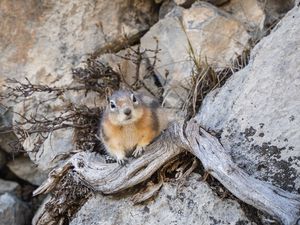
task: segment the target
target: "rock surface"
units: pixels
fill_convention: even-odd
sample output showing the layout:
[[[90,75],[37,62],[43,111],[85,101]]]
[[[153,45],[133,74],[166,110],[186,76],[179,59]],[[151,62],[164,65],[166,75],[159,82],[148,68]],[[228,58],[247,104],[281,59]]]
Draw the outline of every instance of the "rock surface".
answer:
[[[43,2],[37,2],[33,0],[13,2],[9,0],[5,0],[0,2],[0,18],[2,22],[0,26],[0,77],[21,78],[25,76],[30,77],[32,82],[43,80],[43,82],[49,84],[55,82],[59,79],[65,79],[66,73],[70,73],[70,69],[81,62],[88,54],[104,51],[109,47],[118,49],[125,43],[124,35],[125,33],[130,41],[136,40],[142,32],[146,31],[157,19],[156,5],[151,1],[140,0],[128,1],[119,0],[109,1],[102,0],[96,1],[87,1],[76,0],[66,1],[60,0],[58,1],[54,0]]]
[[[188,87],[187,80],[190,78],[193,66],[191,58],[191,51],[189,48],[189,42],[190,42],[196,58],[203,62],[207,60],[208,64],[212,65],[214,68],[219,69],[230,66],[234,59],[244,51],[247,46],[248,41],[250,37],[241,23],[228,14],[227,14],[210,4],[203,2],[197,2],[189,9],[185,9],[180,7],[176,7],[163,19],[159,20],[141,39],[141,44],[144,49],[155,49],[156,45],[155,37],[158,41],[159,47],[161,50],[158,55],[159,60],[156,67],[156,71],[161,78],[163,83],[167,82],[165,93],[167,97],[167,102],[174,107],[178,107],[178,101],[186,96],[183,86]]]
[[[117,224],[121,225],[126,224],[142,224],[146,225],[155,224],[168,225],[183,224],[187,225],[198,224],[206,225],[217,224],[228,224],[232,225],[243,224],[253,224],[246,218],[244,213],[237,202],[230,200],[222,200],[214,194],[207,184],[200,181],[200,175],[193,174],[186,183],[182,189],[177,189],[179,184],[165,183],[157,197],[154,201],[143,205],[134,205],[128,198],[122,199],[115,199],[108,197],[97,195],[89,200],[85,204],[79,211],[69,225],[93,225],[100,224],[104,225]]]
[[[6,180],[0,179],[0,195],[5,193],[8,192],[15,192],[19,187],[20,189],[20,185],[17,183],[12,181],[8,181]]]
[[[287,14],[274,31],[257,45],[253,51],[249,65],[242,70],[233,75],[221,89],[210,94],[206,98],[199,113],[198,120],[207,129],[216,131],[221,133],[221,141],[223,145],[231,154],[234,160],[249,173],[258,178],[269,182],[286,190],[300,193],[300,93],[300,66],[299,61],[300,55],[299,46],[300,26],[299,28],[300,14],[299,6]]]
[[[266,16],[263,7],[260,3],[259,0],[232,0],[228,3],[221,7],[222,9],[231,14],[237,19],[241,21],[246,25],[248,29],[252,31],[254,36],[259,34],[255,34],[255,32],[259,32],[263,30]]]
[[[253,37],[254,41],[260,40],[261,38],[269,32],[270,27],[273,27],[294,5],[294,0],[270,0],[266,1],[256,0],[231,0],[226,4],[222,5],[220,8],[231,14],[240,21],[242,21],[250,32]]]
[[[267,1],[260,1],[261,6],[264,10],[266,14],[266,18],[265,23],[266,26],[271,26],[277,23],[286,13],[287,12],[292,9],[295,4],[295,0],[269,0]]]
[[[12,153],[10,152],[14,151],[13,146],[17,141],[18,140],[16,135],[15,134],[12,130],[12,122],[13,114],[10,108],[3,107],[0,103],[0,152],[1,150],[1,149],[8,153]],[[4,154],[2,153],[0,153],[0,168],[3,160]]]
[[[47,178],[47,173],[43,173],[38,169],[36,165],[34,165],[32,161],[27,157],[19,157],[14,159],[7,164],[8,168],[16,175],[20,178],[29,182],[32,184],[37,185],[37,186],[41,185],[43,181]]]
[[[139,46],[134,46],[120,51],[115,54],[107,53],[109,54],[104,54],[97,58],[101,62],[102,62],[108,65],[115,71],[122,75],[122,78],[127,85],[135,86],[139,90],[137,91],[152,95],[147,90],[151,91],[154,96],[159,96],[160,92],[160,87],[156,86],[154,77],[152,76],[153,72],[151,70],[151,66],[149,61],[146,55],[143,51]],[[142,80],[145,85],[136,85],[138,80]],[[135,63],[138,57],[141,57],[139,64]],[[136,54],[140,51],[140,55]]]
[[[48,172],[58,164],[60,160],[59,156],[63,156],[63,154],[68,153],[72,151],[74,147],[72,140],[73,136],[73,129],[71,128],[69,129],[63,129],[57,130],[51,133],[49,137],[45,140],[44,140],[42,145],[37,149],[35,149],[35,145],[40,137],[35,135],[32,135],[27,138],[23,144],[24,148],[27,152],[30,158],[38,167],[42,171]]]
[[[19,200],[14,196],[10,194],[6,193],[0,196],[0,225],[24,225],[29,224],[30,218],[30,211],[28,207],[23,202]]]

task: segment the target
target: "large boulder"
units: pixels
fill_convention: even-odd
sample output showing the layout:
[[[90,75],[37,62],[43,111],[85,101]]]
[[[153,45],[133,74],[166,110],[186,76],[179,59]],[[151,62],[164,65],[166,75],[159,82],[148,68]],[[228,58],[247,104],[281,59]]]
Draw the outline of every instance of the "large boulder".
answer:
[[[166,83],[165,92],[166,102],[175,107],[180,107],[180,99],[184,101],[187,94],[184,88],[189,88],[188,81],[192,74],[193,65],[196,63],[191,59],[193,58],[202,62],[206,62],[212,66],[217,70],[221,70],[225,67],[230,67],[238,55],[241,55],[246,48],[250,37],[241,22],[237,20],[230,15],[210,4],[203,2],[196,2],[188,9],[177,6],[162,19],[153,26],[141,39],[141,46],[145,49],[156,49],[157,40],[160,51],[157,55],[158,60],[155,68],[163,84]],[[153,57],[152,53],[147,56]]]
[[[51,132],[46,139],[41,139],[40,135],[29,135],[23,143],[24,148],[27,152],[32,162],[38,166],[38,170],[42,172],[48,172],[57,165],[60,161],[60,156],[70,152],[75,149],[73,141],[74,133],[74,128],[67,128],[65,129],[61,129]],[[38,182],[39,183],[42,179],[38,178],[39,181],[35,181],[34,183]],[[40,146],[37,149],[36,146]],[[41,145],[37,144],[41,143]]]
[[[104,225],[117,224],[121,225],[126,224],[142,224],[146,225],[159,224],[163,225],[176,224],[194,225],[199,224],[205,225],[216,224],[232,225],[241,224],[252,224],[247,218],[237,202],[229,199],[223,200],[216,196],[210,188],[205,182],[200,182],[201,178],[198,174],[193,174],[182,188],[178,189],[178,184],[174,183],[165,183],[155,200],[143,205],[133,205],[129,198],[117,199],[97,195],[88,200],[78,212],[70,224],[73,225],[93,225],[100,224]]]
[[[78,64],[89,54],[102,52],[108,50],[116,50],[122,47],[127,41],[124,37],[125,34],[129,42],[135,41],[144,32],[157,20],[157,13],[156,6],[153,1],[127,0],[120,0],[106,1],[104,0],[92,1],[70,0],[72,1],[55,0],[39,2],[33,0],[13,2],[9,0],[0,1],[0,35],[1,39],[0,46],[0,77],[18,78],[19,79],[25,76],[30,77],[32,82],[41,82],[49,84],[65,77],[73,66]]]
[[[300,91],[300,67],[299,60],[300,56],[299,45],[300,29],[299,25],[300,19],[300,11],[298,6],[291,10],[269,36],[262,39],[252,52],[249,65],[232,76],[221,89],[214,91],[205,98],[197,119],[205,128],[219,133],[221,142],[224,147],[232,156],[235,162],[253,176],[269,182],[286,190],[300,193]]]
[[[8,168],[16,175],[20,178],[29,182],[34,185],[41,185],[43,181],[47,179],[47,174],[40,171],[38,167],[27,157],[20,156],[20,157],[14,159],[7,163]],[[50,167],[48,163],[47,166],[49,166]]]
[[[11,194],[8,193],[4,193],[6,194],[0,195],[0,224],[3,225],[25,225],[30,223],[30,210],[28,206],[23,202],[21,201]]]

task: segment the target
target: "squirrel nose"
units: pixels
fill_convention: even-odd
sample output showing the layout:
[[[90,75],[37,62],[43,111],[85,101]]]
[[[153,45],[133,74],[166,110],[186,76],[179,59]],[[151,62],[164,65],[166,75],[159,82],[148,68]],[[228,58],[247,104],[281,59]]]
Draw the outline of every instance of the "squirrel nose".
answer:
[[[128,116],[131,114],[131,109],[127,108],[124,110],[124,114]]]

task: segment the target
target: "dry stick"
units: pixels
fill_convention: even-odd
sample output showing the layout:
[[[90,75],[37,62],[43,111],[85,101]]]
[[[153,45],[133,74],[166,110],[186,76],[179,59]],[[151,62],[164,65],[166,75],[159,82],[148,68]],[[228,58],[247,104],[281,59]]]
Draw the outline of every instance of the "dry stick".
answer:
[[[46,182],[39,187],[34,193],[34,195],[49,192],[55,187],[66,172],[68,168],[72,169],[76,175],[78,177],[91,188],[106,194],[112,194],[131,187],[146,180],[163,165],[186,149],[188,150],[201,160],[205,169],[214,177],[220,181],[233,195],[252,206],[268,213],[273,216],[286,225],[299,225],[300,217],[300,196],[285,191],[272,185],[254,178],[250,176],[237,166],[216,138],[203,130],[194,118],[188,122],[186,127],[181,123],[176,123],[157,140],[146,149],[146,153],[139,158],[131,161],[126,167],[122,167],[117,164],[107,164],[97,157],[92,153],[82,152],[75,155],[62,167],[53,171]]]
[[[223,147],[216,138],[208,133],[203,129],[200,126],[195,119],[190,120],[184,133],[182,133],[182,139],[186,139],[190,152],[200,159],[205,169],[210,172],[210,174],[223,184],[227,189],[239,199],[256,208],[266,212],[278,219],[285,225],[300,225],[300,196],[295,194],[290,193],[263,181],[251,177],[236,165]]]

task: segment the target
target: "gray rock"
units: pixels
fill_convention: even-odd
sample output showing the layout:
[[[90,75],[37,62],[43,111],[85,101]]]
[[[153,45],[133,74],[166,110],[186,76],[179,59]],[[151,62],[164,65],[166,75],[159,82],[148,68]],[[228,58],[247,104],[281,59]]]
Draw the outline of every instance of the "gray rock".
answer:
[[[73,66],[79,64],[89,54],[110,50],[118,50],[125,42],[124,35],[125,33],[130,42],[136,40],[140,33],[149,29],[150,25],[156,22],[158,15],[153,1],[142,1],[138,0],[130,1],[117,0],[109,1],[101,0],[97,1],[81,0],[74,0],[68,1],[58,0],[52,0],[44,2],[28,1],[23,1],[12,3],[8,0],[3,0],[0,6],[0,19],[2,22],[0,26],[0,33],[1,37],[0,48],[0,71],[1,79],[6,77],[19,79],[25,76],[29,77],[32,82],[37,82],[43,80],[48,84],[56,82],[59,79],[65,79],[70,70]]]
[[[263,8],[266,14],[266,18],[265,23],[266,26],[273,26],[275,22],[276,24],[280,18],[281,19],[286,13],[287,12],[292,9],[295,4],[295,0],[274,0],[262,1],[260,0],[261,7]]]
[[[166,0],[168,1],[164,1],[160,7],[159,14],[159,19],[162,19],[177,6],[175,2],[172,0]]]
[[[7,108],[1,105],[0,106],[0,148],[9,153],[13,151],[14,151],[13,146],[18,140],[16,135],[15,134],[12,130],[12,120],[13,116],[12,113],[11,108]],[[0,169],[1,167],[1,160],[2,162],[4,156],[0,152]],[[2,157],[2,161],[1,159]]]
[[[0,195],[5,193],[8,192],[14,192],[21,187],[20,186],[18,183],[12,181],[8,181],[6,180],[0,179]]]
[[[156,65],[156,71],[163,83],[167,83],[164,94],[166,98],[166,102],[173,107],[180,107],[181,103],[185,101],[187,94],[185,88],[190,88],[189,81],[192,74],[193,64],[192,56],[202,62],[207,62],[215,68],[219,69],[230,66],[233,60],[245,50],[250,37],[242,24],[231,16],[210,4],[203,2],[196,2],[191,8],[187,9],[180,7],[176,7],[162,19],[153,26],[141,39],[141,46],[145,49],[156,49],[156,41],[154,37],[158,40],[159,47],[161,50],[157,55],[159,60]],[[189,49],[189,41],[193,50]],[[150,57],[154,55],[148,54]]]
[[[161,88],[160,88],[155,84],[155,80],[153,76],[149,76],[153,72],[148,68],[151,68],[149,61],[143,53],[141,61],[138,67],[136,63],[131,60],[135,60],[134,57],[138,57],[135,52],[138,52],[138,46],[132,46],[132,47],[120,51],[115,54],[107,53],[109,54],[104,54],[97,58],[99,61],[108,65],[115,71],[122,75],[122,79],[129,85],[133,85],[137,82],[137,77],[142,80],[146,88],[142,87],[139,88],[139,92],[142,92],[149,95],[150,94],[147,89],[151,91],[156,96],[160,96],[161,92]],[[133,59],[128,61],[128,58]],[[138,70],[138,75],[136,74]]]
[[[19,157],[7,163],[8,168],[16,175],[20,178],[29,182],[32,184],[37,185],[41,185],[43,181],[47,179],[47,173],[45,173],[41,172],[35,164],[27,157]],[[51,167],[48,165],[47,165],[47,166]]]
[[[220,133],[222,145],[230,152],[234,160],[250,174],[258,178],[269,182],[286,190],[300,193],[300,91],[300,66],[299,62],[300,54],[300,29],[299,25],[300,19],[300,9],[297,7],[288,13],[271,34],[260,41],[253,51],[249,65],[232,76],[221,89],[209,94],[205,99],[198,116],[198,120],[206,129],[213,130]]]
[[[61,156],[70,152],[74,149],[73,140],[72,142],[74,136],[73,132],[73,128],[68,128],[64,129],[60,129],[52,132],[46,140],[42,144],[39,148],[35,150],[35,144],[39,142],[39,135],[32,135],[27,137],[23,144],[24,149],[26,150],[31,160],[34,164],[38,166],[38,169],[44,172],[49,172],[49,170],[54,168],[61,160]]]
[[[232,225],[241,224],[253,224],[246,218],[244,213],[238,203],[232,200],[222,200],[216,196],[206,183],[199,181],[200,176],[194,173],[186,182],[185,186],[178,190],[178,184],[174,183],[165,183],[154,201],[141,205],[134,205],[128,198],[120,199],[115,199],[108,196],[106,197],[100,195],[96,195],[86,202],[82,208],[78,212],[70,224],[73,225],[93,225],[100,224],[104,225],[117,224],[121,225],[126,224],[140,224],[149,225],[155,224],[168,225],[183,224],[187,225],[198,224],[206,225],[217,224],[228,224]]]
[[[252,31],[251,35],[255,38],[259,37],[264,28],[265,18],[266,20],[266,15],[263,6],[261,5],[259,0],[229,0],[231,1],[227,4],[221,6],[221,10],[222,9],[227,12],[234,16],[235,18],[244,23],[247,28],[248,29]]]
[[[11,194],[6,193],[0,196],[0,225],[24,225],[29,224],[30,218],[30,211],[27,205],[21,201]]]
[[[270,27],[274,26],[294,5],[295,0],[270,0],[266,1],[258,0],[231,0],[226,4],[222,5],[220,8],[231,14],[240,21],[244,23],[248,30],[250,30],[253,37],[255,41],[260,39],[268,32]]]

